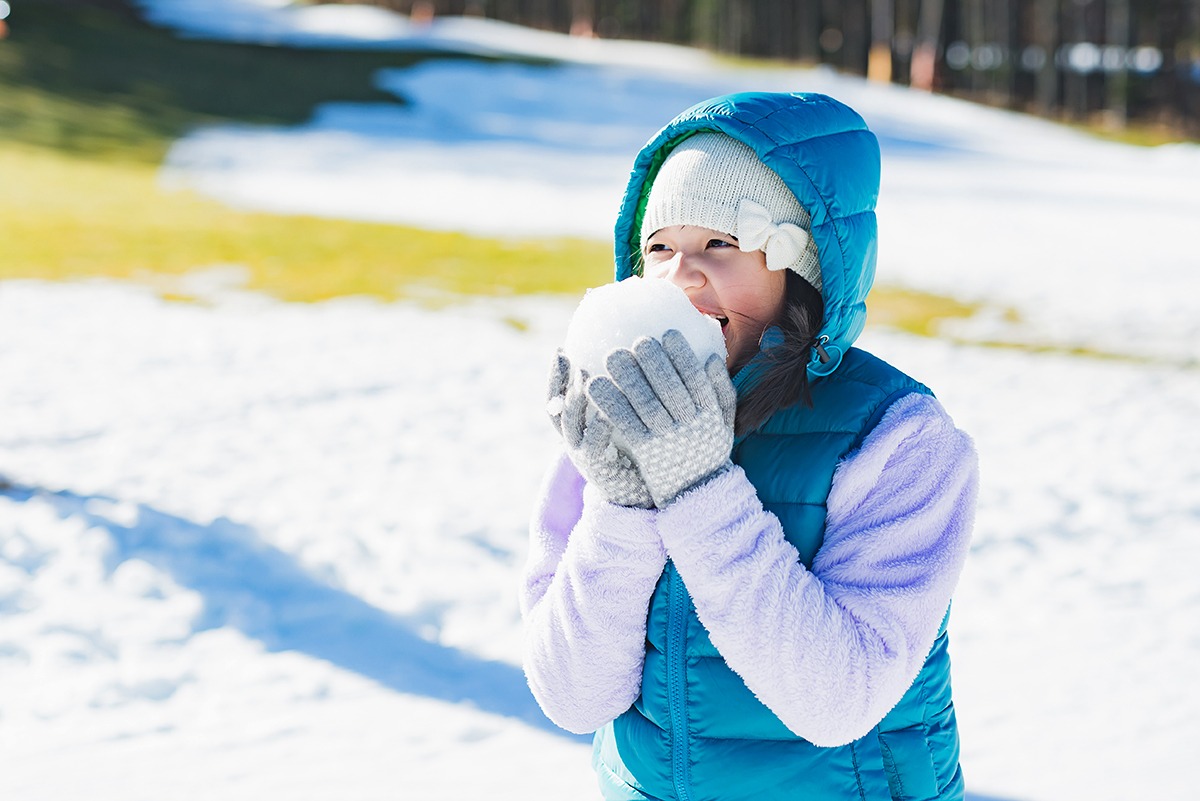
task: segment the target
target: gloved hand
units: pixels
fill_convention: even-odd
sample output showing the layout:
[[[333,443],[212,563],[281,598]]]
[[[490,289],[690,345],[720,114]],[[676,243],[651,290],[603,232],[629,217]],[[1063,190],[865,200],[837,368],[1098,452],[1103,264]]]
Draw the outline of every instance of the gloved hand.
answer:
[[[731,464],[736,394],[722,358],[713,354],[703,368],[685,337],[674,329],[666,332],[661,342],[646,336],[635,342],[633,350],[617,349],[608,356],[607,366],[611,379],[600,375],[587,382],[587,393],[611,424],[616,438],[632,456],[656,506],[662,509],[683,491],[693,487]]]
[[[610,424],[593,409],[589,412],[589,403],[585,388],[587,377],[584,372],[580,381],[572,383],[570,362],[561,349],[556,354],[550,373],[547,406],[551,422],[563,438],[568,457],[588,483],[596,486],[611,504],[651,509],[655,505],[644,481],[628,455],[619,451],[612,441]]]

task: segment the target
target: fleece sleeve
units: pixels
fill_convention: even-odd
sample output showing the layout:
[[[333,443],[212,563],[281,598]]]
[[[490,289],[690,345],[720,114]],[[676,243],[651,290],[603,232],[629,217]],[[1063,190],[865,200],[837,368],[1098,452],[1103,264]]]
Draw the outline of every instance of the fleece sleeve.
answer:
[[[897,400],[855,453],[838,465],[829,496],[825,537],[809,571],[785,538],[778,519],[765,510],[741,468],[731,469],[686,494],[660,513],[657,523],[663,540],[717,649],[759,699],[796,734],[820,746],[842,745],[866,734],[895,705],[916,677],[932,645],[964,562],[973,521],[977,482],[977,458],[971,440],[955,427],[937,400],[915,393]]]
[[[665,566],[666,555],[654,525],[654,511],[612,505],[585,482],[565,456],[549,471],[533,514],[529,557],[522,584],[521,605],[525,631],[523,662],[529,686],[546,715],[559,726],[574,733],[593,732],[628,709],[640,691],[649,600]]]

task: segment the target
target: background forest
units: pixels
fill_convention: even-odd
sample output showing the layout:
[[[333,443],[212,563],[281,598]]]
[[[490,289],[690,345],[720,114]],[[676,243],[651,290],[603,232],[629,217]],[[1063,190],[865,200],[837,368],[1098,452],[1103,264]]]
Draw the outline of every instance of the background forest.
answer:
[[[851,73],[1068,120],[1092,122],[1109,129],[1158,128],[1160,134],[1200,136],[1200,0],[693,0],[366,0],[372,4],[415,15],[479,15],[531,27],[605,38],[633,38],[697,46],[727,54],[825,64]]]

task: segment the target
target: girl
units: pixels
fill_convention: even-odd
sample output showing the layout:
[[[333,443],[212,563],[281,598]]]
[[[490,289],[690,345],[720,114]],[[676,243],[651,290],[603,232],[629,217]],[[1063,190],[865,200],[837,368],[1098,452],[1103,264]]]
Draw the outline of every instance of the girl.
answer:
[[[810,94],[737,94],[704,102],[671,121],[638,155],[616,227],[616,279],[638,274],[665,278],[683,289],[698,310],[721,321],[729,356],[702,365],[676,331],[609,354],[608,375],[578,382],[560,351],[550,385],[552,420],[563,437],[565,456],[549,472],[534,518],[522,602],[526,631],[525,671],[538,702],[553,721],[572,732],[595,732],[593,761],[605,799],[961,800],[964,794],[947,656],[947,609],[969,545],[978,471],[973,447],[925,386],[851,344],[862,330],[875,264],[879,153],[876,139],[856,112],[828,97]]]

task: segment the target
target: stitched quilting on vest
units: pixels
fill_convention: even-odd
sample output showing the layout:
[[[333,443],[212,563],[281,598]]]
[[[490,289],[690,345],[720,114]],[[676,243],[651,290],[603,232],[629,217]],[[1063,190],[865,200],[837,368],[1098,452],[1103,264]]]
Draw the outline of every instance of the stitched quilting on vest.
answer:
[[[876,729],[848,746],[821,749],[792,734],[754,695],[720,657],[699,620],[677,572],[670,563],[653,596],[648,615],[648,642],[641,694],[633,708],[596,736],[595,762],[607,798],[728,799],[808,798],[825,799],[955,798],[953,784],[958,759],[956,731],[949,702],[948,661],[936,645],[917,683]],[[736,457],[769,509],[779,516],[787,535],[808,565],[823,536],[826,501],[836,463],[857,445],[895,397],[929,390],[879,359],[852,348],[838,372],[813,385],[814,409],[787,409],[773,416],[758,432],[739,441]],[[932,698],[928,688],[945,686],[944,699]]]

